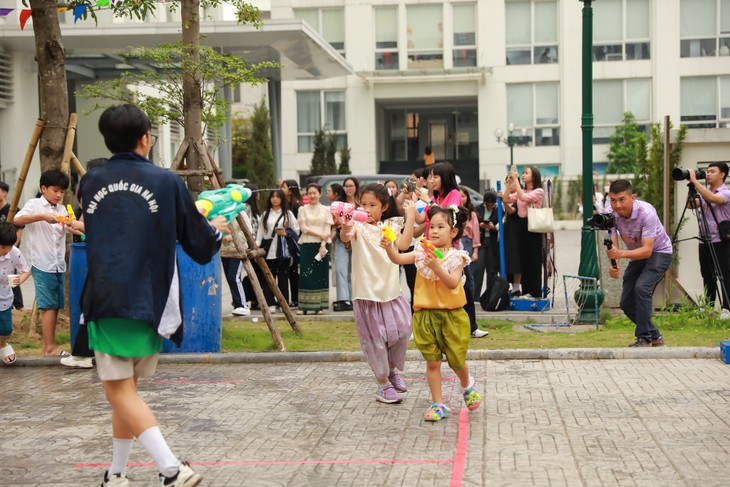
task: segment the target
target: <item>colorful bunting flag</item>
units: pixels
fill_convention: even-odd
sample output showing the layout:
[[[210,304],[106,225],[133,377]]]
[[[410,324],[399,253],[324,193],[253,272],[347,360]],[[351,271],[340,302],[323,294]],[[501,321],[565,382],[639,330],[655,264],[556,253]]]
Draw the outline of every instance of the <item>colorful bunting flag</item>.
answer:
[[[20,26],[21,30],[24,30],[25,25],[28,19],[31,17],[32,13],[30,9],[22,9],[19,15]]]
[[[8,15],[10,13],[16,9],[8,8],[0,8],[0,17],[4,17]]]
[[[98,7],[108,6],[110,4],[110,0],[97,0],[96,5]]]
[[[82,17],[86,11],[87,9],[87,4],[82,4],[80,5],[74,6],[74,23],[76,23],[78,19]]]

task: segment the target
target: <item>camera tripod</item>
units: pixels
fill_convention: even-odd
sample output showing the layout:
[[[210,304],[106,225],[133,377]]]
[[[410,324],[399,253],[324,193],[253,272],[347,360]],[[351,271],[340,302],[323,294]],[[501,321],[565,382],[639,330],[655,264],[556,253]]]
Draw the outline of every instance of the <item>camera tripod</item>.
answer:
[[[719,282],[719,287],[722,306],[728,306],[728,296],[723,277],[722,271],[716,251],[711,241],[712,240],[701,195],[697,191],[692,182],[689,181],[687,201],[678,222],[682,222],[688,207],[692,208],[698,223],[699,236],[687,239],[677,240],[677,238],[680,226],[678,225],[672,238],[672,245],[685,240],[696,239],[707,246],[710,257],[715,280]]]

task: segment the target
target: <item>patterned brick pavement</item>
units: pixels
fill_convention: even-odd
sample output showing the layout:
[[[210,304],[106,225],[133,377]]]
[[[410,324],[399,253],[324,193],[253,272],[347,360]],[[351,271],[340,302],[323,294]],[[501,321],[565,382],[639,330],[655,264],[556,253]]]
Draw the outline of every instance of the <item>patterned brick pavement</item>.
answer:
[[[405,376],[410,390],[401,406],[374,402],[374,382],[365,363],[219,364],[215,365],[163,364],[154,379],[141,383],[141,393],[154,410],[175,453],[196,463],[208,486],[370,486],[641,485],[729,485],[730,473],[730,367],[715,359],[638,359],[634,360],[470,360],[470,365],[485,399],[481,408],[459,419],[463,404],[455,376],[445,367],[444,393],[453,415],[439,424],[425,424],[420,416],[430,402],[422,361],[408,361]],[[94,372],[55,367],[3,367],[0,451],[0,486],[96,486],[110,456],[110,412]],[[131,461],[141,465],[129,467],[132,485],[154,485],[156,474],[141,446],[136,444]]]

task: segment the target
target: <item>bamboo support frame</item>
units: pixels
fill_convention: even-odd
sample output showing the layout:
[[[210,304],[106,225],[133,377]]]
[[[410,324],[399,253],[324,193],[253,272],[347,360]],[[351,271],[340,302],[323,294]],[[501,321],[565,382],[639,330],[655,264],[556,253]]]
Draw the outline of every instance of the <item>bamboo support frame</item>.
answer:
[[[76,113],[70,113],[69,119],[61,165],[60,169],[66,174],[70,174],[70,162],[72,153],[73,145],[75,138],[78,117]]]
[[[296,334],[302,336],[301,330],[292,314],[287,301],[283,296],[276,283],[270,271],[263,255],[258,255],[255,259],[267,282],[281,306],[282,311],[286,317],[291,327]],[[253,287],[259,303],[266,303],[261,287],[249,259],[245,259],[242,263],[252,281]],[[239,214],[237,221],[246,239],[250,249],[259,250],[254,238],[241,216]],[[215,163],[205,147],[201,149],[200,145],[196,143],[203,157],[204,163],[211,169],[215,168]],[[243,243],[236,232],[232,232],[232,238],[237,249],[241,252],[244,248]],[[261,309],[268,326],[271,315],[267,305],[261,305]],[[217,185],[220,187],[226,187],[220,173],[215,173]],[[274,326],[273,328],[278,335],[278,330]],[[269,328],[272,329],[273,323],[273,319]]]
[[[12,222],[18,207],[18,205],[23,189],[32,158],[35,152],[46,122],[41,119],[37,119],[31,137],[15,188],[11,205],[7,219],[7,221]]]

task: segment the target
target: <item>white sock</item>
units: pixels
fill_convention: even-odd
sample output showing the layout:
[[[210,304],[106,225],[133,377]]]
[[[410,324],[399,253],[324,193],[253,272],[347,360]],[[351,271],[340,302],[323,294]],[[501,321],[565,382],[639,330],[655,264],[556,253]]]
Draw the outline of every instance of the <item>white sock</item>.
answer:
[[[177,474],[180,463],[170,449],[163,436],[158,426],[154,426],[144,431],[138,438],[138,439],[156,464],[160,473],[166,477],[171,477]]]
[[[111,465],[108,471],[110,476],[117,473],[126,475],[126,468],[134,443],[134,439],[126,439],[112,438],[113,445],[112,460]]]
[[[466,390],[474,386],[475,382],[472,376],[470,374],[469,378],[469,382],[467,387],[462,387],[462,393],[466,392]]]

